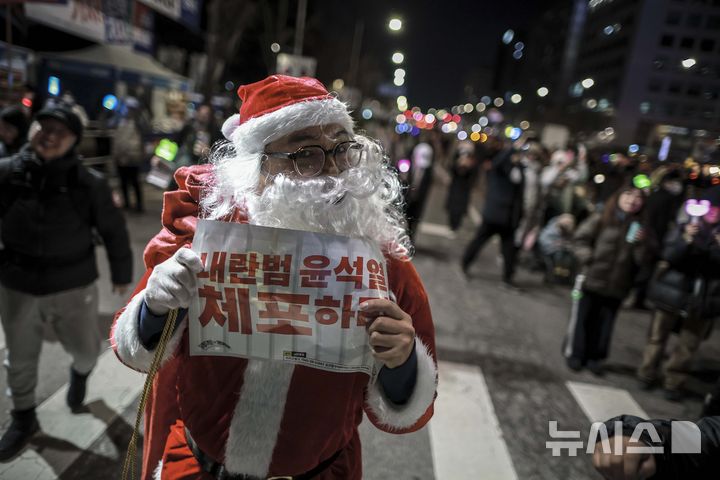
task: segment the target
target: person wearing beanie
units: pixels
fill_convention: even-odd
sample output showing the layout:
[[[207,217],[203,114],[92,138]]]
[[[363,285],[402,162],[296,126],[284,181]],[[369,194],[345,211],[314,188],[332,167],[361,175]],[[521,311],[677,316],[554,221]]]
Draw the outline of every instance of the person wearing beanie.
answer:
[[[0,158],[8,156],[17,153],[22,146],[26,143],[29,124],[28,119],[21,106],[8,106],[0,111]]]
[[[614,323],[621,304],[630,289],[643,257],[645,248],[645,233],[640,221],[645,199],[642,191],[630,185],[620,189],[608,199],[602,213],[595,213],[579,225],[575,233],[573,249],[581,270],[575,281],[574,302],[563,351],[568,367],[573,370],[579,370],[585,367],[597,376],[603,374],[603,362],[608,357]]]
[[[228,478],[256,479],[279,478],[354,480],[362,479],[361,447],[357,428],[365,413],[376,427],[391,433],[413,432],[426,424],[432,415],[437,381],[434,330],[426,292],[409,256],[412,251],[400,205],[400,183],[378,144],[355,131],[347,106],[329,94],[319,80],[275,75],[239,88],[240,112],[226,120],[221,131],[230,142],[215,148],[208,164],[181,168],[175,173],[179,189],[165,194],[163,229],[149,244],[144,254],[148,269],[127,306],[116,316],[110,340],[120,360],[136,370],[147,371],[169,310],[179,308],[178,326],[170,340],[146,410],[143,479]],[[372,320],[365,339],[380,370],[374,378],[362,373],[337,373],[288,362],[235,357],[190,355],[187,310],[194,293],[194,277],[205,269],[201,258],[190,249],[199,212],[207,219],[364,238],[385,253],[390,300],[372,300],[357,307]]]
[[[648,298],[655,308],[649,336],[637,374],[642,387],[648,389],[661,380],[668,400],[681,401],[692,362],[701,343],[709,335],[712,328],[712,319],[720,315],[720,188],[714,187],[704,193],[700,200],[690,199],[686,211],[690,218],[680,223],[664,242],[662,256],[665,263],[649,286]],[[670,334],[679,327],[678,341],[664,367],[661,379],[660,366]],[[704,207],[698,211],[693,208],[699,205]]]
[[[36,116],[29,142],[17,154],[0,160],[0,212],[2,249],[0,253],[0,316],[7,343],[6,368],[10,395],[13,403],[12,422],[0,439],[0,462],[16,456],[39,427],[35,412],[38,362],[43,340],[43,325],[47,320],[51,323],[60,342],[73,359],[66,404],[75,411],[84,401],[87,378],[94,366],[101,349],[101,339],[97,323],[98,298],[96,285],[97,273],[93,229],[101,236],[107,252],[115,291],[122,294],[132,279],[132,258],[127,230],[121,213],[113,205],[111,191],[104,178],[84,166],[74,149],[82,135],[82,123],[70,107],[56,105],[41,110]]]

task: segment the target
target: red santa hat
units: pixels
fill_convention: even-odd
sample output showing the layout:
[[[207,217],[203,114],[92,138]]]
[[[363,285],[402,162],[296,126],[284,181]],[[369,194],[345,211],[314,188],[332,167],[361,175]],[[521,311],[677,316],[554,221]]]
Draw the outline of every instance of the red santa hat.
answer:
[[[272,75],[261,81],[239,87],[238,94],[242,102],[239,113],[227,118],[222,127],[222,133],[237,146],[251,152],[260,152],[270,142],[295,131],[308,127],[336,123],[346,128],[349,132],[353,132],[353,122],[346,105],[329,93],[321,82],[316,79],[307,77],[293,77],[282,75]]]

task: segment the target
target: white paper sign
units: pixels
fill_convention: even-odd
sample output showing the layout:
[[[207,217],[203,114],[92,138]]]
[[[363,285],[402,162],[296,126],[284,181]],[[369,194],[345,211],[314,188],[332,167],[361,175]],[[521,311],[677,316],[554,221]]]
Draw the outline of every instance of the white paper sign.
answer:
[[[369,241],[339,236],[216,221],[198,220],[192,248],[204,259],[205,271],[198,275],[198,289],[189,309],[190,354],[283,360],[334,372],[361,372],[372,375],[375,363],[370,350],[364,319],[358,312],[358,305],[365,300],[375,298],[389,298],[384,257],[376,245]]]

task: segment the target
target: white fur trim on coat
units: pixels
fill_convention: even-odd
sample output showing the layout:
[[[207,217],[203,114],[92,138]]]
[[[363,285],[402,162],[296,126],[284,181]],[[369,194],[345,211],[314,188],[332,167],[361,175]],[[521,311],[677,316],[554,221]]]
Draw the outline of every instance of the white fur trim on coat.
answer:
[[[415,350],[417,358],[417,370],[416,383],[412,395],[405,405],[394,405],[386,396],[379,382],[369,382],[367,389],[366,406],[374,415],[381,425],[394,429],[403,429],[411,427],[419,420],[433,402],[435,397],[438,377],[437,367],[428,347],[416,336]]]
[[[294,370],[294,364],[274,361],[250,359],[244,372],[242,388],[232,418],[225,450],[225,466],[229,473],[250,475],[265,478],[268,472],[284,412],[288,393]]]
[[[162,469],[163,465],[163,461],[161,459],[153,472],[153,477],[152,475],[153,480],[161,480]]]
[[[292,132],[309,127],[336,123],[346,128],[349,133],[353,133],[353,122],[346,105],[335,97],[330,97],[326,99],[310,100],[296,103],[248,120],[240,126],[239,121],[240,117],[236,114],[228,118],[222,126],[223,135],[244,150],[250,152],[261,152],[267,144]]]
[[[118,355],[125,364],[141,372],[147,372],[152,362],[155,351],[149,351],[143,347],[139,337],[139,317],[144,298],[145,290],[143,290],[132,298],[122,314],[118,317],[113,334],[113,341]],[[183,322],[175,331],[167,344],[162,361],[163,364],[176,352],[187,322]]]

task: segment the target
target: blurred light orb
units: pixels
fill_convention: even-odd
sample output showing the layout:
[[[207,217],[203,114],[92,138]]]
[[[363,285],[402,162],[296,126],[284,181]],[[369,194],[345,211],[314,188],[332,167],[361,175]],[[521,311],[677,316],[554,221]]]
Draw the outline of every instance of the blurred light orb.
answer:
[[[478,122],[481,127],[484,127],[488,125],[489,121],[489,119],[485,116],[481,116]]]
[[[611,127],[606,127],[604,131],[605,135],[610,136],[615,134],[614,129]]]
[[[474,110],[474,106],[470,103],[468,103],[463,106],[464,113],[470,113]]]
[[[525,46],[523,42],[516,42],[514,46],[516,50],[523,50]]]
[[[613,26],[611,25],[609,25],[604,27],[603,32],[606,36],[612,35],[613,34],[615,30]]]
[[[394,85],[398,86],[402,86],[405,82],[404,78],[402,77],[395,77],[394,80]]]
[[[397,134],[401,134],[404,133],[404,127],[403,129],[401,124],[397,125],[396,124],[395,131]]]
[[[397,77],[403,77],[406,75],[406,71],[405,70],[401,68],[397,68],[394,72],[394,76]]]
[[[392,56],[392,62],[396,64],[400,64],[403,63],[404,59],[404,54],[400,52],[394,52]]]
[[[522,97],[521,95],[516,93],[511,96],[511,101],[513,104],[517,104],[521,102],[522,101]]]
[[[638,152],[640,148],[639,149],[639,145],[635,144],[632,144],[628,147],[628,151],[630,154],[634,154]]]
[[[543,86],[537,89],[537,95],[540,97],[545,97],[549,94],[549,90],[548,88]]]
[[[391,18],[388,24],[389,29],[393,31],[398,31],[402,29],[402,21],[398,18]]]
[[[273,53],[277,53],[280,51],[281,47],[280,47],[279,43],[275,42],[271,44],[270,48]]]
[[[227,81],[224,86],[227,92],[233,90],[234,86],[234,82],[230,81]]]
[[[502,107],[504,103],[504,100],[500,97],[498,97],[494,99],[493,104],[497,107]]]
[[[528,121],[524,120],[520,122],[520,127],[522,130],[526,130],[530,127],[530,123]]]
[[[581,83],[582,87],[586,89],[591,88],[595,83],[593,79],[591,78],[585,78]]]
[[[484,103],[480,102],[478,102],[475,107],[478,112],[482,112],[485,111],[486,107],[486,106]]]
[[[492,101],[491,97],[487,96],[483,96],[480,101],[486,105],[490,105],[490,104]]]
[[[598,103],[596,99],[591,98],[587,100],[586,104],[589,109],[593,109],[597,107]]]
[[[505,45],[509,44],[513,41],[515,33],[512,29],[509,29],[505,31],[503,35],[502,40]]]
[[[514,59],[518,60],[522,58],[523,56],[523,52],[520,50],[515,50],[512,55]]]
[[[411,161],[408,159],[400,159],[397,164],[398,168],[398,169],[401,173],[405,173],[409,172],[411,165]]]
[[[484,133],[480,133],[480,137],[479,141],[482,143],[486,142],[488,139],[488,135]]]
[[[112,94],[108,94],[103,98],[102,103],[103,107],[108,110],[113,110],[117,107],[118,103],[118,100],[116,96]]]
[[[462,140],[466,140],[468,136],[467,132],[463,131],[459,131],[457,134],[457,138],[462,141]]]
[[[59,95],[60,91],[60,79],[56,76],[50,76],[48,79],[48,87],[47,89],[49,94],[55,96]]]
[[[420,133],[420,128],[416,126],[414,126],[410,132],[411,135],[415,137],[417,137]]]
[[[424,116],[421,111],[420,113],[419,111],[413,114],[413,118],[415,121],[419,121],[423,119]]]
[[[456,131],[458,127],[457,123],[453,121],[452,121],[447,124],[449,127],[449,131],[452,132]]]
[[[697,61],[693,58],[687,58],[683,60],[682,59],[681,65],[682,63],[683,68],[687,69],[691,68],[696,65]]]
[[[332,86],[333,90],[334,90],[338,91],[343,89],[344,87],[344,80],[339,78],[333,81]]]
[[[456,114],[457,115],[453,115],[452,119],[454,123],[459,123],[461,122],[461,118],[460,115]]]
[[[373,117],[373,113],[371,109],[367,108],[362,111],[362,115],[363,119],[368,120],[369,120]]]
[[[397,124],[403,124],[407,121],[406,117],[402,114],[398,114],[395,119]]]
[[[473,124],[471,128],[471,130],[473,133],[477,133],[480,132],[482,128],[480,124]]]
[[[403,95],[401,95],[397,97],[396,102],[399,104],[407,104],[407,98]]]
[[[444,133],[449,133],[450,131],[450,127],[448,123],[442,125],[441,130]]]
[[[481,137],[481,134],[478,132],[474,132],[470,134],[470,139],[475,142],[479,141]]]
[[[598,174],[594,176],[593,180],[595,184],[600,184],[604,183],[605,179],[605,176],[602,174]]]
[[[431,124],[435,122],[436,118],[432,113],[429,113],[425,115],[424,119],[426,123]]]

